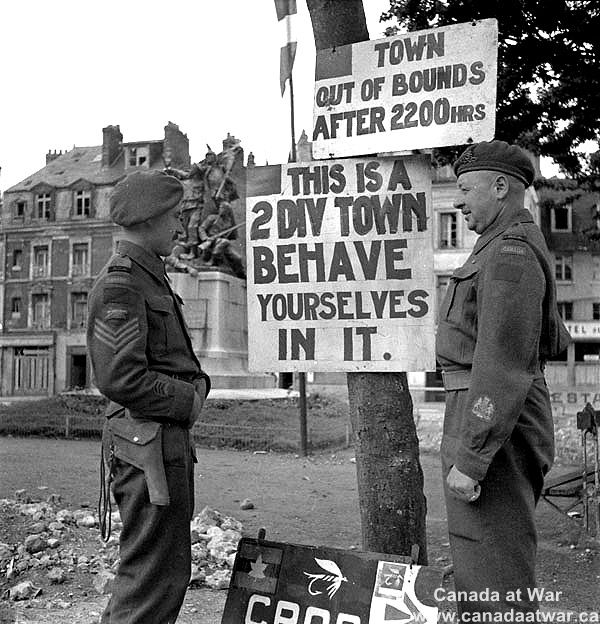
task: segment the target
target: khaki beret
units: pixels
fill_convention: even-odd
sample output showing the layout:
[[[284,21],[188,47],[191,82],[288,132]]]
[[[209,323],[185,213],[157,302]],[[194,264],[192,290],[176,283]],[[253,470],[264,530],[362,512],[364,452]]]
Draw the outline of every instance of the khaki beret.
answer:
[[[526,187],[532,184],[535,176],[535,171],[532,161],[524,150],[516,145],[511,145],[501,140],[495,140],[488,142],[482,142],[468,147],[460,156],[454,164],[454,171],[457,177],[464,173],[472,171],[485,170],[497,171],[511,175],[523,182]]]
[[[116,185],[111,194],[109,201],[111,218],[116,224],[126,227],[141,223],[153,217],[159,216],[175,206],[180,202],[184,192],[183,187],[178,179],[158,170],[150,170],[146,171],[136,171],[128,175]]]

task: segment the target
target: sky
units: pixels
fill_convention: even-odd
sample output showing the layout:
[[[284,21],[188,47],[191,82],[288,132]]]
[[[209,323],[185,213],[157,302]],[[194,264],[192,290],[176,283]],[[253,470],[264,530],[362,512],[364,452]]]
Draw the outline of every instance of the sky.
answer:
[[[282,98],[279,83],[279,53],[284,37],[276,17],[274,0],[101,0],[23,0],[0,2],[0,82],[2,89],[0,124],[0,191],[4,191],[43,167],[48,150],[68,150],[76,146],[101,145],[103,126],[119,125],[125,142],[163,139],[166,122],[176,123],[189,139],[192,162],[202,160],[209,144],[214,151],[220,151],[228,132],[240,140],[246,154],[253,152],[257,165],[287,162],[290,145],[290,117],[288,89]],[[315,48],[310,19],[305,0],[299,0],[295,31],[298,45],[294,71],[296,138],[304,128],[311,135]],[[389,0],[363,0],[371,40],[381,38],[386,24],[378,22],[382,12],[389,8]]]

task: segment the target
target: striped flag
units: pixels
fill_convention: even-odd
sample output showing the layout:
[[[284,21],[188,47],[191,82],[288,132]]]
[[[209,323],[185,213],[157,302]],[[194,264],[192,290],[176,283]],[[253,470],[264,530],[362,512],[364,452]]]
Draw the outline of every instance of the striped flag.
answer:
[[[292,70],[296,51],[297,43],[293,34],[292,27],[292,21],[297,12],[296,0],[275,0],[275,6],[280,27],[284,30],[284,38],[280,53],[280,85],[282,97],[285,90],[285,84],[286,80],[291,79]]]

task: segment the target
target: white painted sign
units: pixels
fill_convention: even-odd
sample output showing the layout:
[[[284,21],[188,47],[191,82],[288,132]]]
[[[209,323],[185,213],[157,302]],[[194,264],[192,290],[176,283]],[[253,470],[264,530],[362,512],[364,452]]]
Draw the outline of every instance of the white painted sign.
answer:
[[[249,168],[247,196],[247,268],[249,369],[253,371],[421,371],[434,369],[434,289],[431,184],[428,157],[414,156],[394,159],[374,158],[300,163]]]
[[[456,145],[492,139],[494,135],[497,79],[498,28],[496,18],[402,34],[392,37],[317,51],[312,141],[314,158],[320,159]]]
[[[588,321],[564,321],[565,325],[571,336],[575,341],[588,340],[600,340],[600,322]]]

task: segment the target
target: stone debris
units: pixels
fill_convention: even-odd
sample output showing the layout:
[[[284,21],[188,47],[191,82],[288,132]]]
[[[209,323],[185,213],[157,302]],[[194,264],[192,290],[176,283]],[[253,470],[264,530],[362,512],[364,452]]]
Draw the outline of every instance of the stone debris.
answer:
[[[94,588],[98,594],[102,595],[106,595],[110,593],[115,576],[115,574],[109,570],[104,569],[99,572],[95,577],[93,582]]]
[[[41,593],[41,588],[36,587],[29,581],[24,581],[19,583],[9,590],[9,598],[14,601],[25,600],[36,597]]]
[[[48,571],[47,576],[48,580],[53,584],[60,584],[64,582],[67,577],[65,572],[63,568],[57,567],[53,567]]]
[[[240,504],[240,509],[245,510],[250,510],[255,508],[254,504],[250,499],[246,498]]]
[[[47,547],[47,543],[45,539],[39,534],[33,534],[27,536],[24,543],[25,549],[28,553],[34,554],[43,551]]]
[[[118,510],[111,513],[112,534],[106,543],[99,536],[97,518],[91,510],[83,508],[72,510],[59,508],[60,498],[51,494],[45,502],[33,502],[25,490],[19,490],[16,500],[0,499],[0,506],[14,516],[23,516],[27,534],[20,536],[17,543],[0,543],[0,576],[12,584],[7,596],[13,601],[25,601],[40,597],[44,587],[60,585],[68,587],[76,572],[93,575],[91,586],[100,595],[110,594],[119,560],[119,535],[122,525]],[[190,525],[192,540],[192,563],[190,587],[206,586],[215,589],[227,589],[243,527],[241,521],[205,506],[192,520]],[[57,598],[43,598],[49,604],[57,605]]]
[[[242,536],[242,524],[234,518],[223,515],[216,510],[206,507],[194,517],[191,523],[192,537],[192,576],[191,585],[197,585],[203,583],[209,587],[216,589],[224,589],[228,588],[236,550],[238,543]]]

